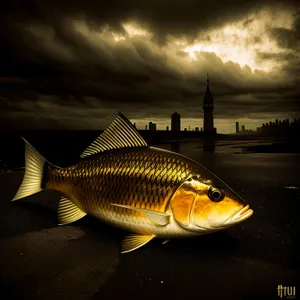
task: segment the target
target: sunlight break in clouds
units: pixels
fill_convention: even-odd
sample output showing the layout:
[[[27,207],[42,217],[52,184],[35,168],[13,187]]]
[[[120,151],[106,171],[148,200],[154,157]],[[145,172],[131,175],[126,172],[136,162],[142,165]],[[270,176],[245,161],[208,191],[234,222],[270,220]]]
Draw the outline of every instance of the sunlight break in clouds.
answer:
[[[110,42],[114,41],[117,42],[121,41],[137,36],[142,36],[148,39],[152,38],[152,34],[147,31],[143,29],[138,25],[134,23],[123,23],[122,26],[125,32],[125,34],[114,32],[108,25],[101,27],[97,30],[91,30],[88,25],[84,20],[74,20],[72,23],[75,30],[84,35],[87,39],[92,40],[96,43],[97,42],[105,41]]]
[[[192,45],[188,45],[183,49],[190,57],[193,61],[197,59],[196,53],[202,51],[213,52],[225,62],[230,61],[230,60],[239,64],[243,67],[245,65],[251,66],[252,70],[256,69],[268,72],[280,66],[279,62],[274,61],[265,61],[261,62],[256,59],[257,52],[265,52],[275,54],[283,53],[282,49],[280,49],[275,40],[270,37],[269,30],[276,27],[280,28],[291,29],[293,24],[292,12],[280,11],[273,12],[270,10],[264,10],[256,14],[252,14],[248,16],[248,20],[243,20],[226,25],[220,28],[205,32],[202,32]],[[203,36],[207,38],[204,40],[200,40]]]
[[[191,61],[197,60],[197,53],[206,52],[214,52],[224,63],[231,61],[238,64],[242,67],[248,65],[254,71],[255,69],[267,72],[271,72],[280,67],[280,62],[275,60],[258,60],[257,55],[260,51],[271,54],[279,54],[288,53],[288,50],[280,48],[275,40],[270,35],[270,30],[274,28],[291,29],[294,22],[292,11],[275,8],[273,9],[264,9],[259,12],[248,15],[245,19],[223,25],[222,27],[200,32],[193,43],[188,43],[186,39],[173,36],[169,36],[167,45],[161,48],[161,51],[168,50],[167,55],[173,55],[174,49],[187,53]],[[72,22],[76,30],[82,34],[93,44],[97,44],[105,41],[111,43],[115,42],[130,41],[131,38],[142,37],[144,41],[151,42],[153,47],[157,47],[152,41],[153,34],[148,31],[135,22],[126,23],[122,23],[123,33],[114,32],[109,26],[102,27],[97,30],[91,30],[85,21],[81,20],[77,20]]]
[[[149,38],[153,37],[152,36],[152,34],[143,29],[139,28],[140,27],[136,24],[132,23],[123,23],[122,26],[126,32],[129,36],[129,37],[136,36],[143,36]]]

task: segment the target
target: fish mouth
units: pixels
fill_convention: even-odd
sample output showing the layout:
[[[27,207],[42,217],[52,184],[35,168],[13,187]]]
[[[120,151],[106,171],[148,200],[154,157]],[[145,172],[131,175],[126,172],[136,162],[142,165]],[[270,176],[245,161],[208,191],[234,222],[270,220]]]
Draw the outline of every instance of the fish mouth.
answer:
[[[253,212],[249,205],[247,205],[244,207],[225,222],[226,226],[228,224],[233,224],[241,222],[245,220],[251,216],[252,216]]]
[[[249,207],[251,206],[247,205],[244,207],[236,213],[235,213],[223,222],[222,221],[222,225],[216,224],[209,224],[210,228],[210,229],[219,230],[227,228],[232,226],[245,220],[250,217],[253,213],[254,211]]]

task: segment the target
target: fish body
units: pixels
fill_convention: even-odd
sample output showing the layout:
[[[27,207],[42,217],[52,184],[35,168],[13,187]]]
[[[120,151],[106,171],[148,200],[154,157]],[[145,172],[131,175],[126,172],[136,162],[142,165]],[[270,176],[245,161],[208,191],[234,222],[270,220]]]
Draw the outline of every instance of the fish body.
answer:
[[[72,166],[64,168],[57,167],[48,162],[32,147],[27,142],[25,151],[26,161],[26,169],[22,185],[13,200],[17,200],[45,190],[55,190],[60,192],[65,196],[61,199],[58,209],[58,218],[61,225],[71,223],[87,215],[91,215],[111,225],[133,233],[124,239],[122,246],[123,252],[128,252],[138,248],[154,238],[170,239],[177,237],[187,237],[205,234],[226,228],[244,220],[251,216],[253,212],[246,203],[219,178],[200,164],[188,158],[173,152],[149,146],[123,115],[119,115],[106,131],[83,152],[81,161]]]
[[[158,226],[141,212],[115,205],[122,205],[164,213],[170,211],[170,201],[175,192],[184,181],[197,174],[195,165],[183,157],[170,152],[150,147],[146,148],[121,149],[105,152],[95,157],[88,158],[81,162],[68,168],[48,168],[46,189],[57,190],[68,196],[85,212],[98,218],[105,222],[123,229],[142,234],[153,234],[157,237],[168,238],[173,235],[179,236],[192,234],[173,221],[164,226]]]

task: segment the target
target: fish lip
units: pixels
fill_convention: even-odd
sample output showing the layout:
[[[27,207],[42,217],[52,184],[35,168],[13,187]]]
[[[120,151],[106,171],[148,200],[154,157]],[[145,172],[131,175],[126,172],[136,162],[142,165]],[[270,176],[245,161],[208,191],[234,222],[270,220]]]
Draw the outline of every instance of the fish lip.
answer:
[[[251,209],[250,208],[249,204],[248,204],[224,222],[226,223],[224,224],[237,223],[238,223],[245,220],[250,217],[253,213],[254,211]]]

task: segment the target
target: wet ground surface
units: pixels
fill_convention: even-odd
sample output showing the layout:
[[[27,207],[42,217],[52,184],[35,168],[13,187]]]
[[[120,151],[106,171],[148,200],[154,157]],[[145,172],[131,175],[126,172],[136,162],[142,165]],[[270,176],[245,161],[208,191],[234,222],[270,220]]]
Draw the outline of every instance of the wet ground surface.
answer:
[[[57,226],[56,208],[60,194],[53,192],[47,192],[14,203],[10,202],[22,179],[22,173],[12,173],[0,174],[1,199],[0,204],[0,271],[1,299],[206,299],[279,299],[277,285],[296,286],[296,292],[300,287],[300,220],[299,216],[300,200],[300,160],[298,154],[237,154],[237,148],[226,145],[217,149],[215,153],[203,153],[196,144],[181,144],[177,149],[182,153],[201,162],[224,180],[254,208],[254,215],[247,221],[221,232],[187,240],[175,240],[163,245],[158,241],[154,241],[131,253],[120,255],[119,245],[124,233],[103,224],[89,217],[67,226]]]

